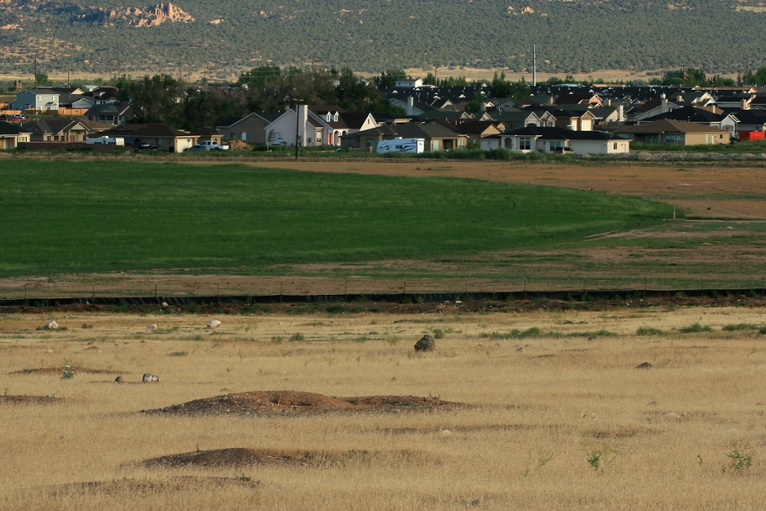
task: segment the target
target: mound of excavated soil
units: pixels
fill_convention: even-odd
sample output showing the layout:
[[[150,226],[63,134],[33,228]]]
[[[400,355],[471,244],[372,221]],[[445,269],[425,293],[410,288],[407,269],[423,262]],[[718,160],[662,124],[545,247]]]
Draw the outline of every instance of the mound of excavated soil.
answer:
[[[143,462],[149,468],[161,467],[166,468],[189,467],[235,467],[255,465],[290,465],[313,466],[336,466],[354,462],[371,463],[377,461],[381,462],[394,459],[398,462],[415,461],[425,461],[428,456],[423,453],[415,451],[392,451],[380,452],[360,450],[338,451],[299,451],[265,450],[242,448],[229,448],[223,449],[200,451],[176,454],[150,459]]]
[[[351,397],[332,397],[314,393],[293,391],[254,391],[256,392],[235,393],[196,400],[159,409],[143,411],[150,414],[207,415],[233,414],[238,415],[272,414],[276,413],[291,414],[321,413],[339,411],[394,411],[415,410],[467,406],[462,404],[444,401],[437,398],[427,398],[415,396],[373,396]]]
[[[44,487],[40,489],[55,498],[65,498],[70,495],[96,494],[113,495],[149,496],[159,493],[173,493],[185,491],[203,492],[207,489],[219,489],[239,486],[255,488],[260,485],[260,481],[253,481],[248,478],[244,478],[179,476],[160,480],[132,479],[125,478],[118,480],[83,482]]]
[[[55,366],[57,367],[30,368],[12,372],[9,374],[39,374],[44,375],[55,374],[60,375],[64,368],[60,366]],[[88,368],[86,367],[73,366],[69,369],[76,374],[114,374],[120,371],[101,370]]]
[[[15,395],[4,395],[0,397],[0,404],[15,404],[38,403],[52,403],[60,400],[60,398],[45,396],[16,395]]]

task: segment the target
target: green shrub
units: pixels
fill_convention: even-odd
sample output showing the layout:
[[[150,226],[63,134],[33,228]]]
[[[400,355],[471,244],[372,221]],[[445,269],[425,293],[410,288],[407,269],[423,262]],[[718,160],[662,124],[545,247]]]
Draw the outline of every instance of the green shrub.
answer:
[[[739,324],[728,324],[723,326],[721,330],[729,332],[736,331],[754,330],[759,328],[757,325],[741,323]]]
[[[693,333],[712,332],[712,328],[707,325],[703,326],[696,322],[695,324],[685,327],[678,329],[682,333]]]
[[[651,327],[639,327],[636,332],[636,335],[643,336],[665,335],[663,330],[655,328]]]

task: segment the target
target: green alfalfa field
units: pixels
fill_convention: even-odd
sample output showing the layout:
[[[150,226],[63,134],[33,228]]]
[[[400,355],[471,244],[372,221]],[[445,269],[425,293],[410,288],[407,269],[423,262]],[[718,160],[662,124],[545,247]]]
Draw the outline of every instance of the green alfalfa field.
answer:
[[[276,265],[319,263],[356,263],[368,261],[450,257],[502,250],[540,250],[580,246],[588,236],[600,233],[640,229],[659,224],[674,215],[671,205],[631,197],[554,187],[435,177],[420,178],[305,172],[234,164],[214,165],[114,160],[98,161],[39,161],[20,159],[0,162],[0,277],[124,271],[149,271],[265,275]]]

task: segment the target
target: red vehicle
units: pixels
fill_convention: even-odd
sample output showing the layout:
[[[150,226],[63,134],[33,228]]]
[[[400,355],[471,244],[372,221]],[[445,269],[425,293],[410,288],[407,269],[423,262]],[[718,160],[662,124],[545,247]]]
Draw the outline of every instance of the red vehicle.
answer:
[[[15,114],[11,116],[10,115],[9,121],[12,122],[20,122],[25,121],[25,117],[23,115],[19,114]]]

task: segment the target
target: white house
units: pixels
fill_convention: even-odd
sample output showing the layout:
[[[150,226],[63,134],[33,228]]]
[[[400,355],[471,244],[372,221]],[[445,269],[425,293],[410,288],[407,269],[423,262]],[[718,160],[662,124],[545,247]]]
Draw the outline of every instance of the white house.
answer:
[[[629,153],[630,147],[630,140],[613,136],[597,131],[577,131],[552,127],[527,127],[505,132],[499,136],[502,141],[502,147],[518,152],[531,152],[536,151],[544,153],[558,153],[569,147],[576,154],[620,154]]]

